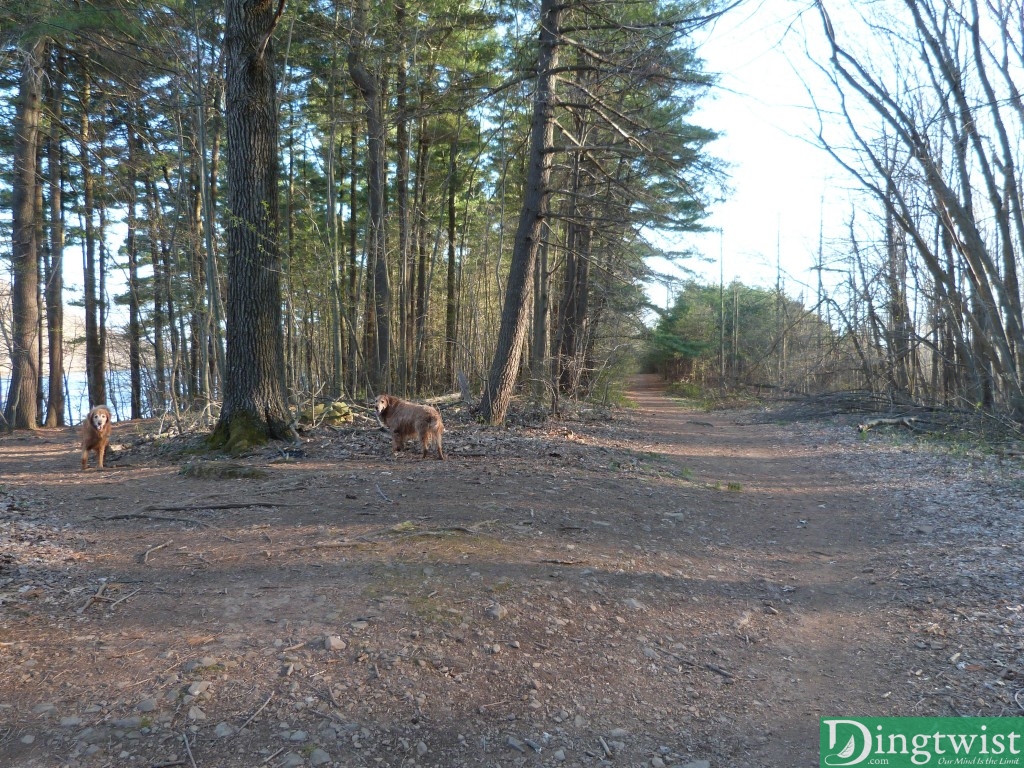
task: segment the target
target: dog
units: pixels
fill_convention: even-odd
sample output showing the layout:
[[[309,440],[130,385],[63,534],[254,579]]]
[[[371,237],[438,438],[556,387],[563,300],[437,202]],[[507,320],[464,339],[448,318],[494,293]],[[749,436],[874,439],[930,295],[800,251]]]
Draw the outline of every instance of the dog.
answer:
[[[88,460],[90,451],[95,451],[97,455],[97,469],[104,469],[104,456],[112,431],[112,415],[109,409],[104,405],[95,407],[90,411],[82,425],[81,462],[83,471],[88,469]]]
[[[381,394],[376,398],[375,405],[376,414],[380,423],[392,432],[393,440],[393,450],[396,455],[403,449],[407,440],[417,435],[422,445],[422,457],[427,458],[430,442],[434,443],[438,460],[445,460],[442,445],[443,422],[437,409],[431,406],[413,403],[391,395]]]

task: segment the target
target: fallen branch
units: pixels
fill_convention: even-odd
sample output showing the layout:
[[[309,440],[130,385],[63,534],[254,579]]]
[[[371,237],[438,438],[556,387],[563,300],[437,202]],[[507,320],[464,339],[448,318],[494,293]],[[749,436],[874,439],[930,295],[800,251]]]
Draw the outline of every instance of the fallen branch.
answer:
[[[280,551],[280,553],[298,552],[308,550],[325,549],[342,548],[355,546],[359,546],[359,542],[344,540],[346,541],[333,541],[311,544],[294,546]]]
[[[103,593],[108,585],[104,582],[99,588],[96,593],[89,597],[85,604],[78,609],[76,613],[81,614],[90,607],[92,603],[97,601],[102,598]]]
[[[918,428],[913,424],[917,420],[913,417],[899,417],[897,418],[881,418],[871,419],[858,425],[858,431],[862,434],[877,426],[902,426],[916,432]]]
[[[684,657],[678,654],[659,648],[655,649],[667,655],[692,668],[700,669],[701,668],[714,672],[728,679],[736,679],[734,674],[712,663],[708,662],[701,663]]]
[[[163,543],[149,548],[141,556],[141,564],[147,564],[150,554],[166,547],[174,542],[170,539]]]
[[[141,588],[135,590],[131,593],[111,603],[107,608],[113,608],[118,604],[123,602],[129,599],[140,592],[141,592]]]
[[[229,502],[213,504],[169,505],[148,505],[142,508],[145,511],[188,511],[211,510],[234,509],[252,507],[283,507],[306,506],[276,502],[256,501],[243,501],[241,502]]]
[[[187,755],[192,766],[192,768],[198,768],[194,756],[193,756],[187,734],[183,733],[182,737]]]
[[[206,527],[211,527],[210,525],[202,521],[194,519],[152,515],[141,513],[126,513],[117,515],[107,516],[97,515],[93,518],[108,521],[130,519],[145,519],[157,521],[180,522]]]
[[[243,730],[267,707],[274,696],[274,692],[271,692],[267,699],[244,723],[240,726],[236,735]]]

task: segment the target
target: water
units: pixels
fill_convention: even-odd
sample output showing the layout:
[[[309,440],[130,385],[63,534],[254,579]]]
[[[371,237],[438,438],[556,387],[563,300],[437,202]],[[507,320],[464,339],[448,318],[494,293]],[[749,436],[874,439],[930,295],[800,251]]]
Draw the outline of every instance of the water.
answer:
[[[88,388],[86,374],[80,371],[65,374],[65,420],[70,425],[75,425],[81,422],[89,410]],[[107,371],[107,405],[113,413],[115,421],[129,419],[131,414],[130,397],[130,371]],[[9,394],[10,378],[0,377],[0,413],[4,410]],[[44,379],[43,384],[45,410],[45,399],[48,393],[48,382]],[[40,416],[46,416],[44,411]]]

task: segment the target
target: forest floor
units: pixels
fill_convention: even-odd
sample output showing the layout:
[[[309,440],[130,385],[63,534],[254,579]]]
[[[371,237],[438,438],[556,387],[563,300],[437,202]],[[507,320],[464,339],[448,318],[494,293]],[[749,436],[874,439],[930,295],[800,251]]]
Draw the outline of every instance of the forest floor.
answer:
[[[392,459],[389,437],[368,420],[350,429],[317,428],[294,450],[267,449],[233,461],[254,476],[211,480],[196,468],[215,457],[188,456],[189,439],[153,440],[151,422],[117,424],[108,470],[82,472],[71,429],[0,436],[0,766],[130,766],[207,768],[305,766],[666,766],[764,768],[818,765],[819,716],[1022,715],[1024,677],[1024,469],[1020,458],[892,429],[859,434],[853,415],[789,421],[761,408],[702,412],[665,396],[656,378],[638,377],[630,395],[636,406],[499,429],[481,427],[455,405],[445,408],[447,461],[421,460],[416,449]]]

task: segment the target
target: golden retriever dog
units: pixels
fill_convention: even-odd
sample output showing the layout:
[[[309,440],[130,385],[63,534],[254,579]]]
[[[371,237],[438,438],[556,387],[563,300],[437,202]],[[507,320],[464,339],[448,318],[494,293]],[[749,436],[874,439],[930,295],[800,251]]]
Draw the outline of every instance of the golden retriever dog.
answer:
[[[444,429],[440,413],[432,406],[417,404],[391,395],[381,394],[376,398],[375,407],[378,418],[383,425],[392,432],[395,455],[403,449],[407,440],[417,435],[422,445],[422,457],[426,458],[431,440],[436,446],[437,460],[444,460],[442,445],[442,434]]]
[[[97,455],[97,469],[104,469],[104,455],[112,432],[112,416],[110,411],[104,404],[95,407],[90,411],[82,425],[82,452],[81,456],[82,470],[86,470],[88,466],[89,451],[95,451]]]

